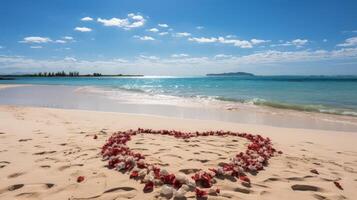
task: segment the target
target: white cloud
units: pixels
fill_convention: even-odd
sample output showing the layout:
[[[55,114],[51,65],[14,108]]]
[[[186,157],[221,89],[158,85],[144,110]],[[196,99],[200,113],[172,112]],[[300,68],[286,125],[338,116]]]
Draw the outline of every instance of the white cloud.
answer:
[[[63,44],[68,42],[64,40],[63,40],[55,40],[54,43],[60,43]]]
[[[75,27],[74,31],[75,29],[75,31],[84,32],[90,32],[93,30],[91,28],[83,27]]]
[[[146,41],[152,41],[156,39],[150,36],[140,36],[134,35],[136,36],[132,36],[135,38]]]
[[[78,60],[76,58],[72,57],[65,57],[64,60],[70,62],[75,62]]]
[[[270,40],[266,40],[256,39],[252,39],[250,40],[253,45],[264,43],[270,42]]]
[[[169,33],[167,32],[160,32],[159,34],[160,36],[167,35]]]
[[[169,27],[168,24],[158,24],[159,27],[168,28]]]
[[[244,48],[252,48],[253,46],[253,45],[250,41],[244,40],[233,39],[229,39],[222,37],[217,37],[219,38],[214,37],[208,38],[203,37],[199,38],[194,37],[187,40],[200,43],[216,43],[216,42],[224,44],[231,44],[237,47]]]
[[[196,26],[196,29],[200,30],[204,28],[203,26]]]
[[[188,38],[189,42],[190,41],[201,43],[212,43],[217,42],[217,38],[213,37],[209,38],[202,37],[198,38],[196,37],[192,37],[194,38]]]
[[[135,28],[140,27],[144,25],[146,20],[143,16],[136,14],[130,13],[127,18],[116,18],[106,19],[98,18],[97,21],[98,22],[102,23],[105,26],[109,26],[107,27],[113,26],[122,28],[126,30],[128,30],[132,28]]]
[[[30,46],[30,48],[35,49],[40,49],[44,47],[40,46]]]
[[[115,62],[122,63],[128,63],[129,61],[124,59],[118,58],[112,60]]]
[[[131,14],[128,14],[128,18],[129,17],[135,20],[139,21],[143,21],[144,19],[144,17],[140,15],[137,14],[137,15],[133,13],[129,13]]]
[[[222,54],[218,54],[213,57],[216,59],[226,59],[234,57],[231,55]]]
[[[308,42],[308,40],[306,39],[296,39],[290,42],[292,43],[292,44],[298,47],[300,47],[307,44]]]
[[[26,37],[21,41],[19,42],[24,43],[47,43],[53,41],[50,38],[46,37],[30,36],[31,37]]]
[[[323,42],[327,42],[328,40],[327,39],[323,39]]]
[[[93,18],[86,16],[88,17],[85,17],[81,18],[81,21],[93,21]]]
[[[357,46],[357,37],[353,37],[346,39],[344,43],[339,44],[336,46],[346,47]]]
[[[172,54],[171,57],[176,58],[188,57],[190,55],[186,54],[180,53],[182,54]]]
[[[70,36],[64,36],[63,39],[68,40],[74,40],[74,38]]]
[[[188,73],[192,73],[192,65],[195,68],[202,67],[203,73],[207,71],[208,67],[218,68],[219,67],[226,69],[230,67],[234,67],[252,64],[254,66],[261,66],[267,64],[282,64],[296,62],[306,62],[330,60],[337,61],[344,61],[347,59],[357,59],[357,47],[353,48],[344,48],[329,51],[325,50],[319,50],[313,51],[309,50],[289,51],[277,51],[271,50],[254,53],[242,56],[218,55],[211,57],[184,57],[178,58],[172,57],[164,58],[160,58],[156,56],[148,56],[142,55],[127,61],[113,59],[111,60],[85,60],[69,57],[62,59],[35,59],[18,56],[6,56],[0,55],[0,68],[2,72],[14,72],[19,71],[26,72],[31,71],[70,70],[74,70],[86,73],[91,73],[100,69],[100,72],[119,73],[127,72],[132,73],[145,72],[151,74],[159,72],[163,69],[167,69],[172,71],[172,67],[187,67]]]
[[[106,19],[98,18],[97,21],[101,23],[105,26],[111,26],[124,27],[128,26],[129,22],[127,18],[122,19],[116,18]]]
[[[280,44],[274,44],[270,45],[271,47],[282,46],[294,46],[298,48],[300,48],[307,44],[308,44],[309,40],[305,39],[293,39],[295,40],[288,41],[284,43]],[[281,42],[283,42],[282,40]]]
[[[5,47],[1,46],[0,45],[0,49],[3,49]]]
[[[252,48],[253,46],[250,42],[246,40],[230,39],[226,39],[223,37],[218,37],[218,41],[221,43],[226,44],[233,44],[235,46],[242,48]]]
[[[177,32],[179,33],[175,33],[174,36],[177,37],[187,37],[191,35],[191,33],[185,32]]]
[[[147,30],[150,32],[158,32],[160,31],[156,28],[152,28]]]
[[[140,57],[140,59],[149,60],[159,60],[160,58],[156,56],[150,56],[140,55],[139,59]]]

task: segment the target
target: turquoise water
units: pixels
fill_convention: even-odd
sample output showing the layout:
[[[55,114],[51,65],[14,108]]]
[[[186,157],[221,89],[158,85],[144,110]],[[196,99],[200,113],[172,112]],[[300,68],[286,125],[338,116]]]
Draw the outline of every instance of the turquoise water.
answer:
[[[339,76],[333,77],[311,76],[266,76],[244,77],[201,77],[148,77],[132,78],[102,77],[98,78],[94,77],[67,78],[22,77],[15,80],[1,80],[0,83],[59,85],[92,86],[110,88],[114,90],[155,95],[165,95],[176,96],[186,98],[197,98],[244,103],[274,107],[278,108],[327,113],[357,116],[357,77],[353,76]]]

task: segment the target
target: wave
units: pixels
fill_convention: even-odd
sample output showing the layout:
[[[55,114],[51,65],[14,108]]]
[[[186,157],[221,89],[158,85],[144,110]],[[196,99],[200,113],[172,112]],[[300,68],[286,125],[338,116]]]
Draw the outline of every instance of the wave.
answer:
[[[212,103],[212,106],[216,101],[227,102],[240,103],[253,105],[270,107],[280,109],[284,109],[300,111],[322,113],[339,115],[350,116],[357,116],[357,111],[349,109],[337,108],[330,107],[322,105],[313,105],[295,104],[276,101],[272,101],[264,99],[259,98],[245,99],[240,99],[227,97],[217,96],[193,95],[188,96],[175,94],[169,94],[162,91],[154,90],[151,88],[139,87],[132,85],[124,85],[120,86],[111,87],[112,89],[120,91],[129,92],[128,94],[140,94],[140,101],[146,101],[150,102],[170,104],[170,102],[173,104],[180,102],[186,102],[186,100],[194,102],[205,103]],[[135,98],[131,101],[138,101],[138,96],[126,96],[128,99]]]
[[[238,99],[222,97],[216,97],[215,99],[223,101],[227,101],[234,102],[242,103],[251,104],[259,106],[264,106],[281,109],[286,109],[299,111],[310,112],[316,112],[321,113],[332,114],[350,116],[357,116],[357,112],[350,110],[338,108],[334,108],[321,105],[312,105],[292,104],[274,101],[270,101],[263,99],[258,98],[248,99]]]
[[[148,93],[149,91],[135,87],[129,86],[116,86],[118,87],[113,87],[114,89],[121,90],[129,92],[144,93]]]

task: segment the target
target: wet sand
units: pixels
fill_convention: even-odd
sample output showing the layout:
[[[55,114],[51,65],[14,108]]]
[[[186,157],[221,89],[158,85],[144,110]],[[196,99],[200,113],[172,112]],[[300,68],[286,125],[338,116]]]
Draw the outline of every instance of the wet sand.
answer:
[[[200,102],[177,98],[162,100],[150,96],[122,91],[112,92],[107,93],[105,91],[90,87],[51,85],[0,85],[3,89],[0,90],[0,105],[10,105],[29,106],[57,108],[87,110],[98,111],[143,114],[190,119],[196,119],[222,121],[252,124],[259,124],[273,126],[292,128],[300,128],[357,132],[357,117],[298,111],[283,109],[278,109],[261,106],[238,104],[232,110],[229,103],[215,102]]]

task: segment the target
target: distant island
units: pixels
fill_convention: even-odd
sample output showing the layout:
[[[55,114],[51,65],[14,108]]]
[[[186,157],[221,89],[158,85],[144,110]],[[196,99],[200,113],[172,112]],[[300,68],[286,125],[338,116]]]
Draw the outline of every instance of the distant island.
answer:
[[[100,73],[84,74],[80,74],[80,73],[75,71],[73,72],[66,72],[62,71],[60,72],[42,72],[30,74],[16,74],[4,75],[0,75],[0,80],[9,80],[13,77],[106,77],[110,76],[129,77],[141,77],[145,75],[142,75],[124,74],[104,75]]]
[[[206,74],[206,76],[255,76],[255,75],[251,73],[241,72],[227,72],[229,73],[224,73],[210,74]]]
[[[0,76],[0,80],[15,80],[15,78],[1,77]]]

